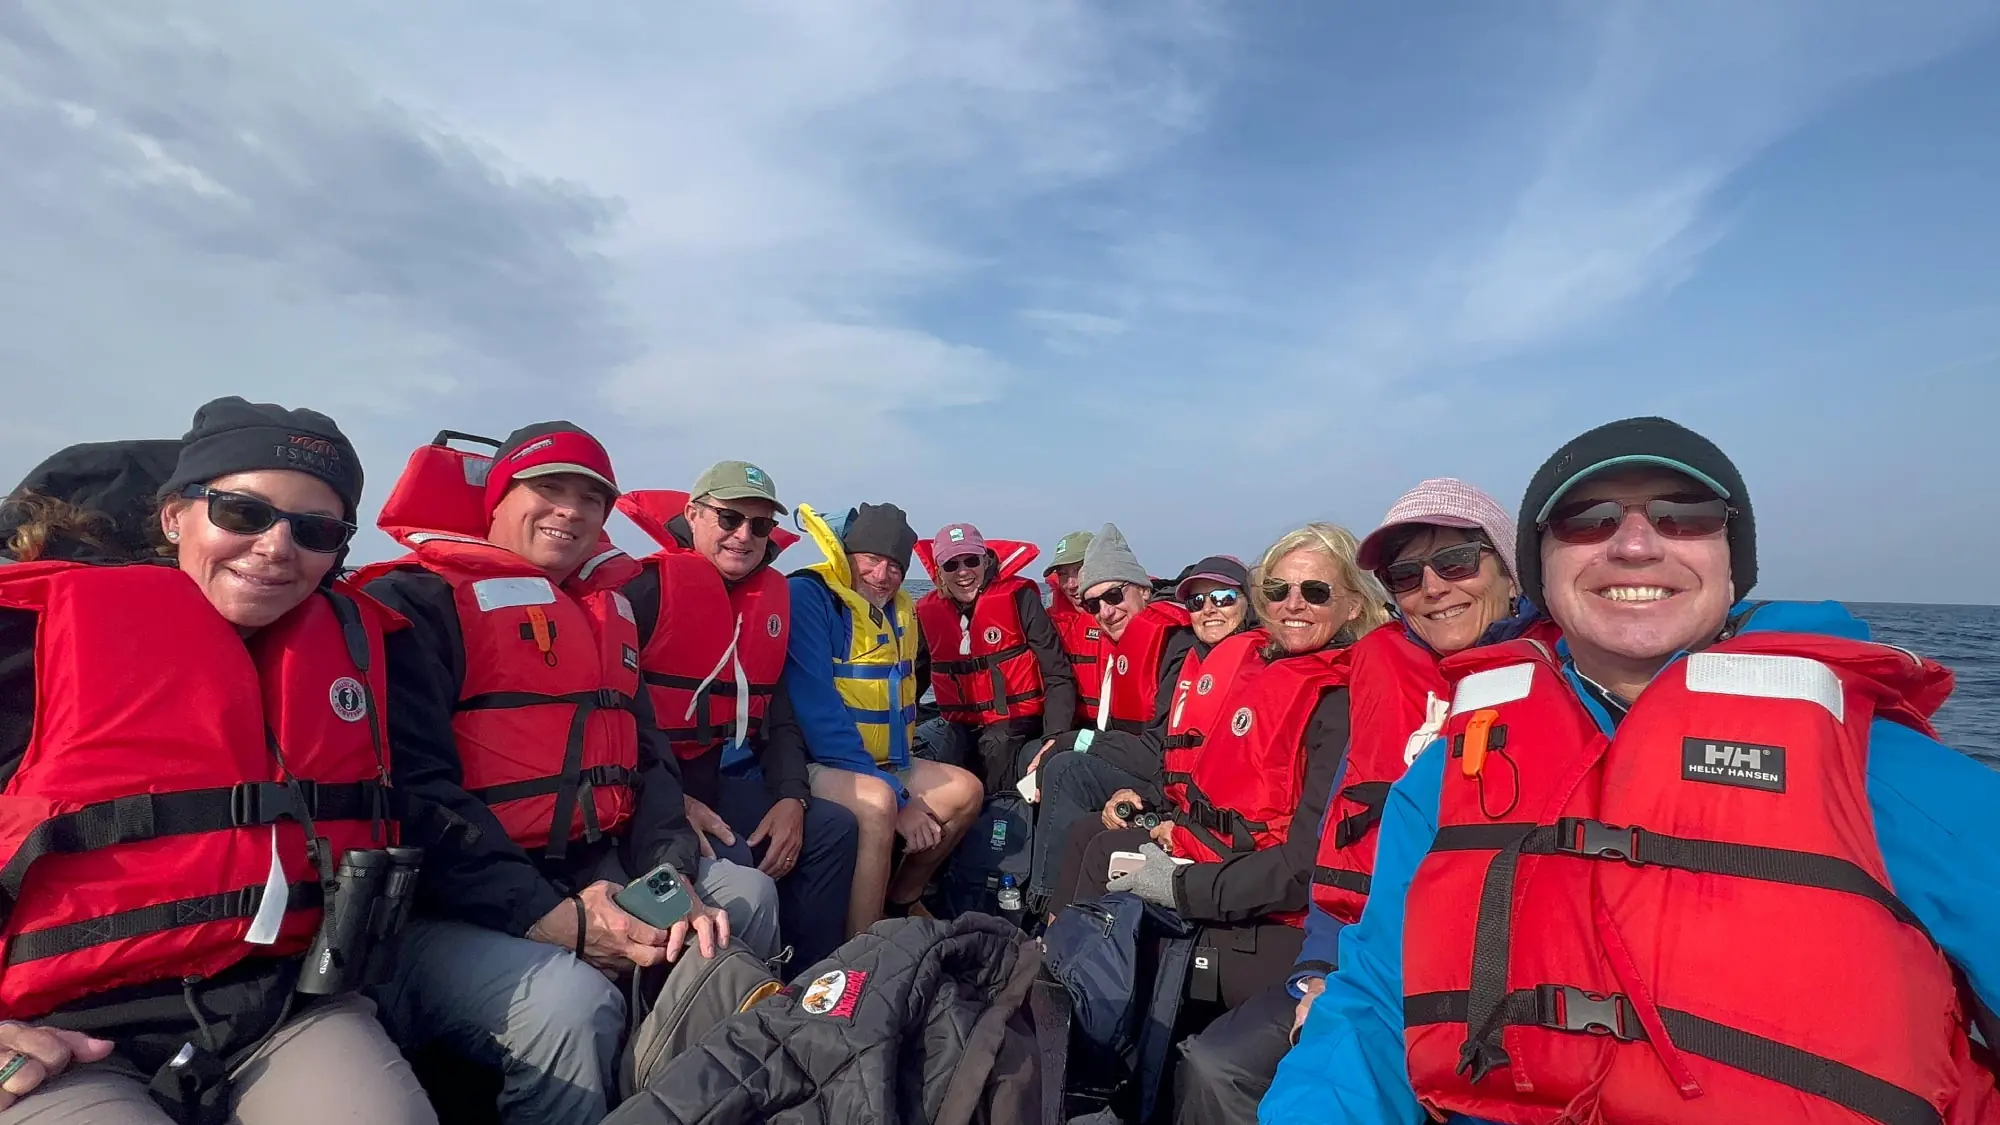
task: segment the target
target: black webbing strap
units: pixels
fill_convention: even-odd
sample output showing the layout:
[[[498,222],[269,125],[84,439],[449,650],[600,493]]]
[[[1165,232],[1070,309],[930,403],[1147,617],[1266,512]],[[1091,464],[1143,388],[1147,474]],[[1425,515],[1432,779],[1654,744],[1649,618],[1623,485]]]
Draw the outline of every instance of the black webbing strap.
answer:
[[[378,780],[386,787],[390,782],[386,738],[383,726],[384,717],[376,701],[370,674],[371,660],[369,637],[358,606],[352,598],[329,588],[326,593],[335,616],[341,627],[345,643],[359,680],[376,763]],[[378,820],[375,839],[382,840],[384,826]],[[391,811],[385,808],[381,814],[384,819],[391,818]],[[331,872],[322,872],[324,878]]]
[[[90,805],[43,821],[26,835],[0,874],[0,922],[17,898],[31,866],[44,856],[79,853],[160,838],[270,825],[282,820],[366,820],[380,818],[387,804],[384,788],[375,781],[327,784],[301,780],[294,782],[257,782],[173,793],[132,795]]]
[[[456,710],[510,709],[549,705],[569,705],[575,708],[568,731],[561,773],[547,779],[531,779],[531,784],[553,783],[556,799],[545,857],[556,862],[566,857],[571,824],[576,812],[580,792],[594,784],[582,766],[589,717],[598,710],[631,710],[632,700],[613,689],[602,688],[592,691],[556,695],[530,692],[494,692],[478,694],[461,701]],[[602,835],[592,799],[583,803],[584,841],[594,844]],[[497,786],[473,792],[475,796],[504,786]],[[530,796],[543,795],[551,790],[543,789]],[[499,803],[486,798],[488,805]]]
[[[697,742],[707,745],[715,743],[714,725],[709,706],[709,698],[719,696],[733,699],[738,695],[735,680],[707,679],[649,671],[642,673],[642,681],[649,685],[684,690],[695,694],[693,714],[697,726],[691,729],[662,730],[670,741]],[[753,683],[748,684],[748,694],[752,697],[771,697],[775,695],[775,684]],[[754,736],[758,729],[758,718],[749,719],[748,736]]]
[[[1168,734],[1161,739],[1162,750],[1191,749],[1198,748],[1205,740],[1205,735],[1199,730],[1191,730],[1178,734]]]
[[[266,887],[260,884],[230,891],[155,904],[14,935],[8,941],[6,964],[11,965],[72,953],[103,944],[194,925],[254,917],[264,902]],[[323,905],[324,889],[320,882],[314,880],[289,884],[286,911],[317,909]]]
[[[1228,848],[1218,850],[1218,854],[1245,854],[1258,849],[1253,833],[1270,830],[1266,823],[1250,821],[1234,811],[1216,806],[1190,778],[1186,783],[1187,812],[1177,819],[1183,824],[1204,829],[1216,836],[1228,836],[1232,842]]]
[[[1001,664],[1015,657],[1027,654],[1030,650],[1025,642],[986,654],[950,660],[933,660],[933,671],[958,676],[968,676],[995,669]]]
[[[563,779],[556,774],[544,777],[486,787],[469,791],[471,795],[489,805],[496,805],[512,801],[544,796],[560,792]],[[596,765],[584,769],[581,774],[584,785],[591,787],[636,784],[638,776],[636,772],[620,765]]]
[[[1832,1102],[1884,1125],[1940,1125],[1943,1118],[1924,1097],[1835,1060],[1672,1008],[1659,1009],[1675,1048]],[[1608,1036],[1624,1042],[1644,1042],[1648,1037],[1631,1002],[1625,996],[1594,994],[1567,985],[1547,985],[1507,993],[1495,1014],[1498,1024],[1534,1026],[1552,1030]],[[1465,992],[1435,992],[1405,997],[1405,1026],[1465,1022],[1468,1017],[1470,995]]]
[[[1313,883],[1328,886],[1365,896],[1369,895],[1372,884],[1371,876],[1359,872],[1320,865],[1316,865],[1313,874]]]
[[[1476,924],[1466,1039],[1459,1068],[1475,1082],[1509,1061],[1500,1042],[1499,1018],[1511,956],[1511,910],[1518,859],[1523,855],[1565,855],[1753,879],[1854,894],[1879,903],[1898,920],[1929,936],[1919,920],[1889,889],[1851,861],[1814,853],[1677,837],[1572,816],[1546,826],[1502,823],[1440,827],[1432,851],[1497,850],[1485,873]]]
[[[1362,810],[1343,817],[1335,826],[1335,847],[1345,849],[1358,842],[1380,822],[1391,787],[1389,782],[1376,781],[1358,783],[1344,787],[1339,796],[1364,805]]]

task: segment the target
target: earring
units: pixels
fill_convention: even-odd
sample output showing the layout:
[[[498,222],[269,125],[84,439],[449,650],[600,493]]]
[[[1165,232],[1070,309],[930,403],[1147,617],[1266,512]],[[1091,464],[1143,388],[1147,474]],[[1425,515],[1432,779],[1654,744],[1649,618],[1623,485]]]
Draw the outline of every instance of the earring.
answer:
[[[176,531],[168,531],[165,537],[171,542],[177,542],[179,538],[179,533]]]

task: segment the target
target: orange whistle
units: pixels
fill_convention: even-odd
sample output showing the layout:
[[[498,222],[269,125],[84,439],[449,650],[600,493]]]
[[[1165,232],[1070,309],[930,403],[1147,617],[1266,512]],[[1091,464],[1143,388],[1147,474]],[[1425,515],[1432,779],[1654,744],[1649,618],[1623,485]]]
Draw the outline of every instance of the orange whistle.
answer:
[[[1474,778],[1480,775],[1487,754],[1489,733],[1499,716],[1498,711],[1488,709],[1474,712],[1462,737],[1461,768],[1462,775],[1468,778]]]
[[[525,609],[530,623],[531,634],[546,664],[553,667],[558,662],[552,650],[552,632],[545,612],[539,606],[532,606]]]

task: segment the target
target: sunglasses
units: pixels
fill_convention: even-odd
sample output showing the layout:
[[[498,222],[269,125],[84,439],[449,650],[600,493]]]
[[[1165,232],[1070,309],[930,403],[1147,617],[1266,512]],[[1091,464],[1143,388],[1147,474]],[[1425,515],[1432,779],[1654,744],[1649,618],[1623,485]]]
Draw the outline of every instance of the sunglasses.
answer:
[[[1332,600],[1336,592],[1329,583],[1318,580],[1306,580],[1295,585],[1301,596],[1309,605],[1323,606]],[[1261,584],[1261,592],[1266,601],[1274,605],[1282,603],[1288,599],[1295,584],[1273,580],[1267,580]]]
[[[948,560],[940,564],[940,570],[947,573],[955,572],[961,569],[976,569],[983,566],[986,558],[982,555],[965,555]]]
[[[1083,598],[1082,606],[1086,613],[1097,615],[1103,605],[1123,605],[1126,593],[1132,586],[1128,583],[1123,583],[1101,595]]]
[[[747,523],[754,538],[768,538],[778,526],[778,521],[772,517],[750,516],[742,512],[697,501],[697,505],[713,514],[719,527],[725,534],[732,533]]]
[[[211,524],[228,533],[247,536],[261,535],[281,520],[290,524],[293,541],[302,549],[316,553],[328,554],[337,552],[347,544],[357,529],[355,525],[332,516],[285,511],[260,498],[240,493],[212,489],[202,485],[190,485],[181,494],[186,499],[207,499],[207,518]]]
[[[1722,531],[1735,512],[1723,499],[1680,495],[1630,502],[1611,500],[1585,501],[1558,507],[1541,526],[1559,541],[1568,544],[1592,544],[1604,542],[1614,536],[1629,512],[1640,511],[1656,531],[1664,537],[1678,539],[1704,538]]]
[[[1206,603],[1218,609],[1225,609],[1236,605],[1241,598],[1241,591],[1225,588],[1191,595],[1184,599],[1185,607],[1192,613],[1201,611]]]
[[[1382,568],[1376,573],[1390,593],[1399,595],[1411,592],[1423,585],[1423,571],[1428,567],[1443,582],[1459,582],[1475,577],[1480,571],[1482,556],[1492,549],[1482,543],[1462,543],[1439,550],[1426,557],[1398,561]]]

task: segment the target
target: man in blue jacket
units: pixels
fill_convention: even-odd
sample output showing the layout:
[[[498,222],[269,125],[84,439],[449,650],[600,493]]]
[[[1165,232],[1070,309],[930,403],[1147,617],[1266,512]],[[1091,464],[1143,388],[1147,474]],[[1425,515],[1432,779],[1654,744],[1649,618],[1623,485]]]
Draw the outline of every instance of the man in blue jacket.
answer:
[[[1717,641],[1725,631],[1813,633],[1865,641],[1869,628],[1835,603],[1753,605],[1739,601],[1756,580],[1755,533],[1748,494],[1734,465],[1708,440],[1662,418],[1613,422],[1575,438],[1546,462],[1527,489],[1521,512],[1518,568],[1524,595],[1546,607],[1566,636],[1558,651],[1569,687],[1607,736],[1669,665]],[[1339,933],[1336,963],[1258,1112],[1263,1125],[1417,1123],[1427,1119],[1410,1082],[1405,1046],[1404,921],[1410,885],[1435,840],[1449,749],[1442,739],[1426,750],[1391,792],[1383,815],[1372,893],[1364,915]],[[1991,847],[1990,822],[2000,803],[2000,775],[1905,726],[1877,717],[1868,731],[1867,792],[1877,844],[1894,892],[1966,980],[1968,1005],[1993,1039],[1990,1011],[2000,996],[2000,855]],[[1693,498],[1726,501],[1727,523],[1676,522]],[[1824,1092],[1797,1096],[1799,1114],[1836,1112]],[[1968,1076],[1959,1103],[1991,1096],[1990,1078]],[[1514,1083],[1502,1070],[1482,1083],[1504,1098]],[[1716,1120],[1735,1120],[1731,1104],[1700,1105]],[[1578,519],[1603,517],[1595,537],[1577,535]],[[1517,918],[1523,942],[1532,941],[1533,919]],[[1558,521],[1565,539],[1547,532]]]

